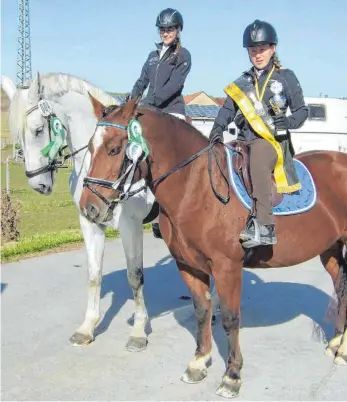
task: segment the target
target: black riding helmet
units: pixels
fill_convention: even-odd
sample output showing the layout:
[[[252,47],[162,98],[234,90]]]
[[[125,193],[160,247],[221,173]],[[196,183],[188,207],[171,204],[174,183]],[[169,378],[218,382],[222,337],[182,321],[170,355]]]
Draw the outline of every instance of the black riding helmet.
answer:
[[[182,31],[183,29],[183,18],[181,14],[176,10],[171,8],[167,8],[159,13],[159,14],[156,21],[156,26],[159,28],[166,28],[179,26]]]
[[[247,27],[244,32],[243,37],[243,47],[250,47],[257,46],[265,44],[273,44],[277,45],[278,41],[277,33],[272,25],[264,21],[256,20]]]

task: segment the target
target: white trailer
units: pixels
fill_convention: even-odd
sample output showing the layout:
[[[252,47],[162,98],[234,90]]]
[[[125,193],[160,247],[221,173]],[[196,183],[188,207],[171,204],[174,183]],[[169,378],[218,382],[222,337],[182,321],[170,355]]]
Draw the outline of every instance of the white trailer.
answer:
[[[305,102],[309,109],[309,114],[308,118],[302,127],[297,130],[291,130],[293,145],[296,153],[312,150],[333,150],[347,152],[347,99],[329,98],[320,98],[306,97]],[[208,111],[203,117],[197,116],[198,112],[192,117],[192,124],[206,136],[208,137],[214,122],[214,117],[210,117]],[[236,138],[237,134],[237,129],[232,122],[227,131],[224,132],[224,142],[230,141]],[[213,107],[208,106],[208,110],[212,111]],[[205,109],[207,107],[201,106],[197,108]],[[210,114],[216,115],[216,111]],[[217,111],[219,106],[215,106]],[[287,114],[290,115],[289,108]]]

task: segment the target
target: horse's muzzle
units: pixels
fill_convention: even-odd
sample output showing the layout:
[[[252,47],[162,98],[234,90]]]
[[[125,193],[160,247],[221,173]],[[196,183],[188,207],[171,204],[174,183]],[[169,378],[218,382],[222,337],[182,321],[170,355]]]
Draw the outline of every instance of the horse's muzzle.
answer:
[[[109,207],[104,211],[100,211],[100,210],[96,205],[92,204],[87,204],[86,208],[82,209],[82,213],[90,222],[97,223],[102,223],[110,221],[113,217],[113,208]]]

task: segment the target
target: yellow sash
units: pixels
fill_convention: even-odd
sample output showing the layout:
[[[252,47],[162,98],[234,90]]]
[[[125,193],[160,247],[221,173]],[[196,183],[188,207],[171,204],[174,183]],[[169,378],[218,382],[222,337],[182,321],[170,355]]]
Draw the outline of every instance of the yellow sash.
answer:
[[[300,190],[302,186],[300,182],[290,185],[288,182],[284,167],[284,157],[282,148],[279,142],[275,138],[273,134],[260,116],[256,114],[254,106],[252,102],[242,90],[234,83],[233,83],[224,89],[225,93],[231,97],[236,103],[244,116],[248,121],[255,132],[270,143],[274,148],[277,154],[277,162],[274,171],[274,176],[278,193],[291,193]]]

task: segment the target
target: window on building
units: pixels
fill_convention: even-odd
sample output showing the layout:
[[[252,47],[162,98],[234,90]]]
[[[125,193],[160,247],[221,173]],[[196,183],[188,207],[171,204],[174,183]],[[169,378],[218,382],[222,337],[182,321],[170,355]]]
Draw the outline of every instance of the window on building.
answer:
[[[318,120],[325,121],[326,119],[326,106],[322,104],[308,104],[308,119],[311,120]]]

